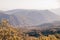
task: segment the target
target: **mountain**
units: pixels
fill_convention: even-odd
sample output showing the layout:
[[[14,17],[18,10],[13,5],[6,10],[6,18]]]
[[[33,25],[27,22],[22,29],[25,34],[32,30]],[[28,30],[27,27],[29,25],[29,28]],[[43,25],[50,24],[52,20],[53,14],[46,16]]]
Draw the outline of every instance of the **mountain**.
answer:
[[[15,26],[18,25],[18,23],[17,25],[18,21],[16,17],[12,15],[5,14],[5,12],[4,11],[0,11],[0,23],[2,19],[6,19],[10,22],[9,23]]]
[[[14,10],[10,10],[5,13],[8,13],[17,17],[18,21],[21,26],[32,26],[39,25],[44,23],[48,23],[53,21],[57,21],[60,20],[60,17],[52,12],[48,10],[26,10],[20,9],[16,9]]]
[[[9,16],[11,15],[5,14],[4,15],[4,11],[0,11],[0,21],[5,18],[5,19],[9,19]]]
[[[45,23],[50,23],[54,21],[60,21],[60,17],[52,12],[48,10],[28,10],[18,9],[14,9],[16,10],[3,11],[1,12],[0,10],[0,19],[1,19],[5,18],[9,20],[9,23],[15,26],[33,26],[40,25]],[[49,25],[51,24],[47,24]]]

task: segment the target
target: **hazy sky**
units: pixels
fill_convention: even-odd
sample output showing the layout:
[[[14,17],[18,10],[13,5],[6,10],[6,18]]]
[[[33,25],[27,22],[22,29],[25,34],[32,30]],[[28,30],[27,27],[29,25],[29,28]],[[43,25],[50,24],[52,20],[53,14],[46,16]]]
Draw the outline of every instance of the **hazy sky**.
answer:
[[[6,10],[19,9],[38,9],[39,10],[44,9],[42,10],[47,9],[52,9],[59,8],[59,1],[57,0],[0,0],[0,10]]]

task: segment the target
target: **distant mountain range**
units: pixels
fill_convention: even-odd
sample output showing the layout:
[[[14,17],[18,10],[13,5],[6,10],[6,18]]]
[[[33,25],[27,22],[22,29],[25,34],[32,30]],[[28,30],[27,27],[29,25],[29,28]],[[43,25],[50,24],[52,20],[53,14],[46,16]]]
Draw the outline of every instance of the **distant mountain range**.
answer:
[[[0,20],[4,18],[8,19],[10,23],[11,24],[15,26],[33,26],[40,25],[46,23],[51,23],[55,21],[60,21],[60,16],[59,16],[48,10],[26,10],[20,9],[16,9],[14,10],[4,11],[0,11]]]

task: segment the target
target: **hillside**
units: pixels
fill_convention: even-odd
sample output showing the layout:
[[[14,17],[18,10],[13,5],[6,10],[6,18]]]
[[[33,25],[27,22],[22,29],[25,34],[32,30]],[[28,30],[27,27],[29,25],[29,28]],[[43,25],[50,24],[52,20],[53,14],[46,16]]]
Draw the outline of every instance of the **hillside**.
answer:
[[[23,9],[15,9],[15,10],[9,10],[9,11],[0,11],[0,20],[4,18],[7,19],[11,25],[13,25],[14,27],[22,27],[25,28],[25,27],[28,28],[29,25],[29,28],[37,28],[37,26],[39,26],[38,28],[41,27],[40,25],[42,25],[48,23],[48,27],[50,27],[49,25],[51,25],[52,24],[52,22],[57,22],[56,24],[58,23],[58,24],[60,24],[58,21],[60,21],[60,17],[59,16],[48,10],[23,10]],[[45,26],[43,26],[43,29]],[[53,23],[54,25],[55,23]],[[35,26],[35,27],[32,27]],[[51,23],[51,24],[50,23]],[[46,25],[47,26],[47,25]]]
[[[0,11],[0,23],[2,19],[7,19],[11,25],[12,24],[13,26],[17,26],[16,25],[18,26],[19,22],[18,24],[18,18],[17,20],[16,16],[5,14],[5,12],[4,11]]]
[[[51,30],[47,30],[43,31],[45,30],[41,31],[35,30],[37,31],[33,30],[28,32],[27,30],[27,32],[24,30],[21,31],[21,28],[17,28],[19,29],[13,27],[13,26],[9,24],[9,23],[6,19],[2,19],[4,20],[1,20],[0,27],[0,40],[60,40],[60,31]],[[21,32],[24,31],[26,32]]]
[[[20,26],[32,26],[39,25],[44,23],[48,23],[53,21],[57,21],[60,20],[60,17],[52,12],[48,10],[26,10],[20,9],[16,9],[14,10],[10,10],[5,13],[9,13],[11,15],[17,16],[16,17],[18,21]]]

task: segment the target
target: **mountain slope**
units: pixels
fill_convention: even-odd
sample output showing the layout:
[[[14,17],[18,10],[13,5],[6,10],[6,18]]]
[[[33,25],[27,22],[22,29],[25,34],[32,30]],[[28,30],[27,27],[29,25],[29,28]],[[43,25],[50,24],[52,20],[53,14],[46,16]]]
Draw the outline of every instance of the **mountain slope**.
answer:
[[[16,17],[16,16],[5,14],[5,12],[4,11],[0,11],[0,23],[2,19],[6,19],[10,22],[9,23],[15,26],[19,25],[18,24],[17,25],[18,21]]]
[[[9,19],[9,15],[8,14],[4,14],[4,11],[0,11],[0,21],[5,18],[5,19]]]
[[[35,25],[33,26],[37,25],[50,22],[55,21],[56,21],[60,20],[59,16],[54,14],[54,13],[48,10],[27,10],[19,9],[15,9],[17,10],[11,10],[6,12],[9,13],[12,15],[16,16],[18,20],[20,25],[25,26],[30,26]]]
[[[40,25],[46,23],[50,23],[56,21],[60,21],[60,17],[52,12],[48,10],[25,10],[21,9],[17,9],[15,10],[11,10],[3,12],[0,12],[0,19],[1,19],[5,18],[9,20],[10,24],[14,25],[15,26],[33,26]],[[8,14],[5,14],[6,13]]]

